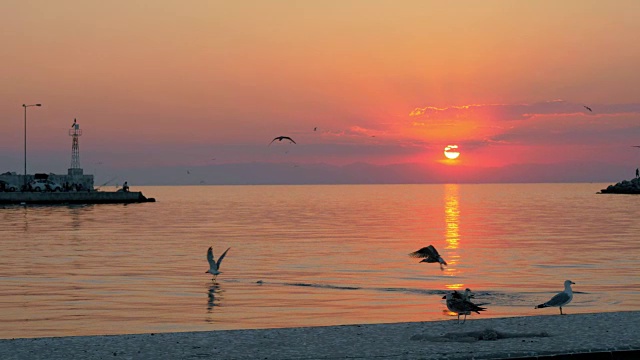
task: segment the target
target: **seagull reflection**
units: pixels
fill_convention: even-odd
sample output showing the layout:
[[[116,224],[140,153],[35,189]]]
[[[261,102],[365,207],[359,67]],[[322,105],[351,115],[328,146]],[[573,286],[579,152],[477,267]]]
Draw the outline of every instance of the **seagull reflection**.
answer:
[[[214,307],[216,306],[220,306],[220,302],[221,296],[220,296],[222,292],[218,283],[215,282],[210,285],[208,292],[207,311],[207,313],[211,313]]]

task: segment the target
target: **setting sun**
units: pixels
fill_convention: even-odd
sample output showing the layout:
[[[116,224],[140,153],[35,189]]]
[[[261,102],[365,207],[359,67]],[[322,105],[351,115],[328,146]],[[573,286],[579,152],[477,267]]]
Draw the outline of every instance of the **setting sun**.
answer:
[[[456,159],[460,156],[460,152],[458,150],[458,146],[456,145],[449,145],[445,147],[444,151],[444,155],[449,159]]]

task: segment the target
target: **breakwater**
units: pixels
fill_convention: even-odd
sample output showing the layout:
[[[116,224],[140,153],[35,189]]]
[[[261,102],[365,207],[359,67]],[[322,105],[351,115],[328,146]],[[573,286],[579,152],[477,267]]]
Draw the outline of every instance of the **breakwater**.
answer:
[[[155,198],[148,198],[140,192],[129,192],[117,191],[113,192],[93,191],[85,192],[0,192],[0,204],[41,204],[45,205],[66,204],[96,204],[119,203],[134,203],[155,202]]]

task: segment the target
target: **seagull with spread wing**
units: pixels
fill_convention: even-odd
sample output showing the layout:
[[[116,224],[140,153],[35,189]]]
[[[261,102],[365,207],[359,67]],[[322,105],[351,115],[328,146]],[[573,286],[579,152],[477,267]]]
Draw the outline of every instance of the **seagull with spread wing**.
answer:
[[[270,145],[276,140],[281,142],[283,140],[289,140],[291,143],[296,144],[296,142],[291,138],[287,136],[277,136],[279,137],[275,137],[269,144]]]
[[[477,305],[466,299],[469,295],[466,290],[464,295],[463,295],[454,290],[454,291],[446,294],[442,299],[446,299],[446,303],[447,309],[451,312],[456,313],[458,317],[458,324],[460,315],[464,315],[463,324],[466,320],[466,316],[471,314],[471,312],[475,312],[480,315],[480,311],[485,311],[486,308]]]
[[[592,109],[590,107],[586,106],[584,106],[588,111],[592,112]]]
[[[434,263],[439,263],[441,270],[444,270],[443,266],[447,265],[446,261],[440,256],[438,252],[433,245],[429,245],[409,254],[409,256],[417,258],[425,258],[419,262]]]
[[[564,283],[564,290],[554,296],[548,301],[542,304],[535,306],[535,309],[539,308],[552,307],[559,307],[561,315],[564,315],[562,311],[562,307],[568,304],[572,301],[573,295],[571,285],[575,283],[570,280],[566,280]]]
[[[216,262],[214,258],[212,247],[209,247],[207,253],[207,258],[209,265],[210,268],[204,273],[209,273],[213,275],[213,279],[211,280],[215,280],[220,273],[220,266],[222,261],[226,255],[230,248],[229,248],[223,253],[222,254]]]

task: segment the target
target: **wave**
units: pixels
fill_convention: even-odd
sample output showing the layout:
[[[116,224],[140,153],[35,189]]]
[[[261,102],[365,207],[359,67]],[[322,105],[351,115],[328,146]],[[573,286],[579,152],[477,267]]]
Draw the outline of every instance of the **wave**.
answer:
[[[553,295],[553,292],[511,292],[489,291],[474,291],[472,301],[477,304],[498,306],[521,307],[529,307],[534,305],[547,298],[550,294]],[[402,293],[415,295],[434,296],[442,297],[451,290],[410,288],[400,287],[372,287],[352,286],[329,284],[319,283],[291,282],[259,282],[259,284],[304,287],[319,289],[326,289],[352,291],[363,291],[389,293]],[[578,301],[573,300],[577,303],[584,303],[589,301],[585,299]],[[576,294],[587,294],[589,293],[573,291]]]
[[[326,284],[322,284],[300,283],[285,283],[282,285],[293,286],[307,287],[320,288],[336,289],[343,290],[358,290],[362,289],[361,287],[343,286]]]
[[[597,268],[597,265],[593,264],[578,264],[558,265],[537,264],[532,264],[533,267],[544,268],[552,269],[559,268]]]

